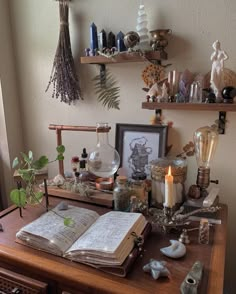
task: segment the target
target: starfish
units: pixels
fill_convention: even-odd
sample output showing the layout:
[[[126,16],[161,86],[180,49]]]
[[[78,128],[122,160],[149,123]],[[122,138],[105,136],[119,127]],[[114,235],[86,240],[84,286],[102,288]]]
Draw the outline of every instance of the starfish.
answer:
[[[164,261],[159,261],[152,259],[150,259],[149,263],[144,266],[143,268],[144,272],[150,272],[153,278],[156,280],[161,276],[168,277],[170,276],[170,272],[169,271],[166,267],[166,262]]]

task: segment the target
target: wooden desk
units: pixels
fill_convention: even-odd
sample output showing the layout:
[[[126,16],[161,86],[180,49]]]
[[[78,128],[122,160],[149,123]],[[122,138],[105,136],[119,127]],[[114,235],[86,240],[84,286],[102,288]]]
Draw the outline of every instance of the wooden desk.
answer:
[[[15,235],[17,231],[34,217],[39,217],[44,210],[41,206],[31,207],[28,206],[23,212],[23,218],[19,218],[19,210],[13,207],[0,213],[1,221],[5,232],[0,232],[0,267],[22,275],[26,278],[30,277],[40,282],[48,285],[48,293],[60,293],[63,291],[76,294],[83,293],[119,293],[126,294],[156,293],[160,294],[165,293],[179,293],[179,289],[182,282],[191,268],[195,261],[199,260],[203,262],[204,266],[204,272],[202,282],[200,286],[199,293],[207,294],[205,293],[214,294],[223,293],[224,266],[225,260],[226,232],[227,209],[225,205],[220,212],[222,220],[222,225],[217,225],[210,231],[211,239],[211,245],[198,245],[197,240],[197,232],[190,232],[191,244],[187,246],[187,252],[186,256],[178,260],[174,260],[162,255],[159,248],[169,246],[169,239],[177,239],[180,235],[163,235],[157,228],[153,231],[145,245],[145,252],[143,257],[139,257],[135,263],[132,271],[128,274],[126,278],[121,278],[101,272],[88,266],[74,262],[36,250],[24,246],[15,242]],[[160,260],[165,260],[171,273],[171,278],[161,278],[156,281],[147,273],[143,272],[142,267],[148,262],[151,257]],[[73,204],[92,209],[96,209],[101,215],[109,210],[103,207],[92,206],[88,204],[70,201],[67,201]],[[54,197],[50,197],[50,205],[53,206],[61,200]],[[45,293],[43,289],[38,292],[26,292],[29,293]]]

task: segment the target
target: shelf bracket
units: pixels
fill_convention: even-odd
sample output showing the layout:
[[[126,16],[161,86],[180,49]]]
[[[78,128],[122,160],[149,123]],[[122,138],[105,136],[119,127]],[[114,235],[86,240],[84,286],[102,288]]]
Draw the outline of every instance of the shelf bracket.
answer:
[[[224,111],[219,111],[218,126],[218,130],[219,134],[225,134],[225,130],[226,118],[226,112]]]

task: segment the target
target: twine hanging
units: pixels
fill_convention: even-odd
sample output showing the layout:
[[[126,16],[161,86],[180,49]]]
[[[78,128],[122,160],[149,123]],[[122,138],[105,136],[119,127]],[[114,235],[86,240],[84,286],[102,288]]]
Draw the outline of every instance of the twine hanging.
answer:
[[[70,36],[69,31],[69,25],[68,20],[69,16],[68,1],[64,0],[59,0],[60,25],[60,30],[59,39],[56,52],[54,59],[52,70],[46,92],[52,83],[53,89],[52,98],[60,98],[62,103],[63,102],[70,104],[76,100],[82,99],[81,92],[73,58],[71,48]]]

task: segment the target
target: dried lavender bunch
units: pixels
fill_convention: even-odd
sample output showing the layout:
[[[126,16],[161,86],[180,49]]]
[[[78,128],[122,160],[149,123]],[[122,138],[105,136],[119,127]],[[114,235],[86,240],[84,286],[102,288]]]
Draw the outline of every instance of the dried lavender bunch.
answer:
[[[61,102],[64,102],[70,104],[76,100],[82,99],[81,92],[73,58],[71,48],[71,44],[70,39],[68,17],[69,19],[69,13],[68,4],[66,0],[59,2],[60,24],[60,31],[58,44],[54,60],[49,82],[46,90],[47,92],[51,84],[53,85],[53,89],[52,98],[61,98]]]

